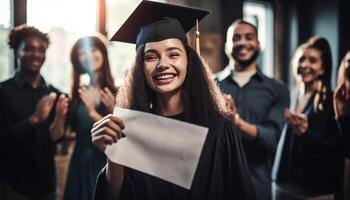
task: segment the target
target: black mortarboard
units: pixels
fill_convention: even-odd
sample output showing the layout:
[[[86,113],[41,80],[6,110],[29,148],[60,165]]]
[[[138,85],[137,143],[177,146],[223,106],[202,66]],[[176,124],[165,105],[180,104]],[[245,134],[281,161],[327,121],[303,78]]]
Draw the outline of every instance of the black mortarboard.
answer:
[[[137,48],[141,45],[149,42],[153,42],[171,38],[177,38],[188,44],[186,34],[192,27],[196,25],[196,20],[200,20],[210,13],[209,11],[188,7],[181,6],[177,5],[143,0],[137,7],[112,38],[111,41],[117,41],[129,43],[135,43]]]

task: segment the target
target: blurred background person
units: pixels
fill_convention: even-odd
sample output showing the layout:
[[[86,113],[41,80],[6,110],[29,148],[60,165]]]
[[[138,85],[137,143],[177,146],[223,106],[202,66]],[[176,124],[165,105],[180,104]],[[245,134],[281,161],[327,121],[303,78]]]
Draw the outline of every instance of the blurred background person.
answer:
[[[339,149],[339,136],[334,118],[331,84],[332,61],[331,50],[328,42],[325,38],[313,37],[297,49],[292,65],[292,69],[296,80],[296,85],[291,94],[291,108],[285,110],[285,116],[287,124],[282,134],[280,143],[276,154],[282,157],[276,157],[273,173],[273,178],[279,183],[285,183],[295,189],[299,195],[311,195],[334,194],[339,187],[340,180],[341,156]]]
[[[336,119],[338,120],[339,125],[343,138],[345,150],[345,156],[350,159],[350,126],[349,128],[350,122],[350,49],[344,57],[339,68],[338,75],[338,85],[335,91],[334,96],[334,107]]]
[[[266,200],[271,200],[271,172],[274,154],[277,146],[279,136],[282,130],[284,122],[283,111],[289,104],[289,91],[286,85],[265,75],[258,69],[257,58],[260,52],[260,44],[257,29],[253,24],[241,20],[237,20],[232,23],[227,32],[226,44],[226,54],[229,59],[229,63],[224,72],[217,76],[220,86],[224,93],[230,94],[227,98],[229,109],[228,116],[239,131],[242,142],[247,159],[254,188],[257,194],[257,199]]]
[[[46,200],[56,199],[56,176],[54,160],[55,146],[55,142],[64,136],[66,115],[68,110],[68,98],[57,89],[46,82],[40,73],[43,64],[46,58],[46,52],[50,42],[47,34],[42,32],[33,26],[21,25],[12,29],[9,35],[8,45],[14,50],[17,67],[16,73],[12,78],[0,83],[0,195],[0,199],[6,199],[27,200],[31,199]]]
[[[71,51],[71,60],[73,67],[73,82],[71,90],[71,101],[69,115],[69,123],[71,130],[76,133],[75,145],[73,153],[71,158],[65,191],[64,199],[69,200],[77,200],[92,199],[93,192],[97,175],[106,162],[106,157],[103,152],[99,151],[91,142],[91,135],[90,131],[94,122],[98,121],[105,115],[113,112],[115,98],[114,97],[117,92],[111,73],[107,49],[102,36],[87,36],[77,40]]]

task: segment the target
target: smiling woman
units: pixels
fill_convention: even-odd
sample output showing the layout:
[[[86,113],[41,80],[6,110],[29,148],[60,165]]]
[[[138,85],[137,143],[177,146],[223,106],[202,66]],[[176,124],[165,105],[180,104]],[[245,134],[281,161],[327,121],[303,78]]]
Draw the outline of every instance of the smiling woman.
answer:
[[[196,19],[200,20],[209,12],[204,10],[150,1],[142,1],[111,39],[115,41],[135,43],[137,53],[134,64],[130,67],[124,83],[120,88],[116,98],[117,106],[158,115],[202,126],[209,127],[208,135],[205,141],[192,184],[189,190],[164,180],[142,173],[137,170],[108,161],[105,169],[102,170],[97,182],[94,199],[187,199],[254,199],[254,192],[248,191],[252,188],[247,166],[242,147],[236,131],[230,122],[223,117],[224,103],[220,92],[211,76],[209,67],[205,65],[195,50],[189,46],[186,34],[196,23]],[[132,124],[112,115],[108,115],[95,123],[91,131],[92,135],[92,143],[103,152],[108,144],[118,143],[123,135],[122,129]],[[176,137],[187,139],[179,128],[169,124],[167,128],[177,130]],[[156,126],[152,131],[161,132]],[[137,123],[138,127],[143,127],[143,123]],[[154,163],[159,166],[165,163]],[[177,151],[171,152],[179,156]],[[149,155],[148,149],[144,154]],[[144,132],[140,129],[140,133]]]
[[[187,56],[185,48],[181,41],[181,40],[172,38],[155,43],[156,42],[147,43],[145,46],[144,71],[146,79],[151,88],[155,91],[162,94],[167,94],[170,92],[181,93],[180,87],[183,83],[185,79],[187,72]]]
[[[290,192],[298,195],[307,195],[306,193],[302,194],[300,191],[310,192],[314,195],[335,194],[340,186],[342,174],[341,169],[343,160],[340,147],[340,136],[334,116],[332,93],[330,84],[330,80],[332,68],[332,56],[329,43],[325,38],[319,37],[312,37],[297,49],[292,66],[297,83],[291,92],[291,103],[290,110],[285,110],[286,125],[281,134],[281,140],[276,155],[274,170],[273,174],[277,179],[277,188],[294,188]]]

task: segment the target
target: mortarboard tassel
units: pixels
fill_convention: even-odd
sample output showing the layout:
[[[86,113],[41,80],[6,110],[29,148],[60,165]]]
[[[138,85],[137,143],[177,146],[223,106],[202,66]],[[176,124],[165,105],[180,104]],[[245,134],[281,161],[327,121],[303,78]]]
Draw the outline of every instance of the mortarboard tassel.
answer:
[[[195,50],[200,57],[200,44],[199,35],[200,35],[198,23],[198,19],[196,19],[196,25],[195,40]]]

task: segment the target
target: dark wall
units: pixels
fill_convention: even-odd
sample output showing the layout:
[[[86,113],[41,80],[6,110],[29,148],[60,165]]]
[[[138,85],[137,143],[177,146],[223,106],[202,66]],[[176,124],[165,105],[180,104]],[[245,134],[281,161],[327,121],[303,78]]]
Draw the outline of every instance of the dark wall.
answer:
[[[277,76],[286,82],[291,84],[290,62],[295,50],[298,46],[312,36],[321,36],[327,38],[331,45],[333,57],[333,75],[335,84],[336,71],[341,59],[350,47],[350,0],[259,0],[274,4],[276,26],[275,30],[276,36],[275,40],[276,46],[276,68],[278,72]],[[201,30],[207,32],[213,32],[220,33],[225,42],[226,31],[230,24],[236,19],[243,17],[243,0],[170,0],[170,2],[190,5],[192,6],[206,8],[212,13],[201,22]],[[226,63],[226,57],[223,53],[223,62]]]
[[[220,2],[221,14],[221,33],[224,43],[226,40],[226,34],[227,30],[234,20],[243,18],[243,0],[222,0],[218,2]],[[224,65],[227,65],[228,61],[228,59],[225,54],[226,53],[222,53],[222,58]]]
[[[201,8],[206,9],[210,11],[210,13],[205,19],[201,21],[201,30],[208,32],[225,32],[231,23],[235,20],[243,17],[243,0],[216,0],[218,1],[212,0],[169,0],[170,3],[182,4]]]
[[[350,21],[350,14],[348,10],[349,6],[349,1],[345,0],[334,0],[330,1],[324,0],[310,0],[306,1],[302,0],[284,0],[280,1],[276,0],[275,3],[280,5],[280,12],[283,19],[282,28],[283,32],[281,48],[281,54],[283,58],[281,62],[282,74],[283,79],[290,83],[291,77],[289,66],[290,60],[297,46],[304,42],[309,38],[313,36],[321,36],[327,38],[331,46],[333,59],[333,87],[335,85],[337,69],[339,65],[341,58],[350,47],[349,41],[350,33],[349,29]]]
[[[210,14],[206,17],[200,22],[200,33],[208,33],[216,36],[218,33],[221,37],[221,47],[216,51],[220,51],[221,56],[221,60],[220,62],[223,68],[227,63],[227,59],[224,53],[224,44],[226,37],[226,32],[228,28],[234,20],[239,19],[243,17],[243,0],[184,0],[169,0],[170,3],[174,3],[179,4],[202,8],[210,11]]]
[[[311,27],[311,35],[316,35],[324,37],[330,42],[331,48],[332,49],[333,67],[332,76],[334,81],[333,86],[335,87],[336,74],[337,70],[336,70],[339,63],[339,57],[338,59],[339,51],[339,23],[338,25],[339,19],[339,0],[325,1],[316,1],[314,0],[312,8],[313,14],[311,18],[312,22]]]
[[[15,26],[19,25],[24,24],[27,22],[27,10],[26,8],[27,0],[17,0],[13,1],[14,24]]]
[[[275,11],[275,15],[278,20],[278,24],[276,24],[276,32],[279,36],[279,40],[275,41],[276,43],[276,54],[278,62],[276,62],[278,66],[277,67],[280,73],[280,78],[287,83],[291,83],[290,74],[290,60],[293,54],[299,43],[299,29],[300,23],[298,23],[298,9],[297,5],[294,0],[287,0],[277,1],[273,3],[275,4]]]
[[[338,24],[339,28],[339,53],[338,57],[339,61],[340,61],[348,50],[350,50],[350,1],[348,0],[341,0],[339,3],[339,20]]]

